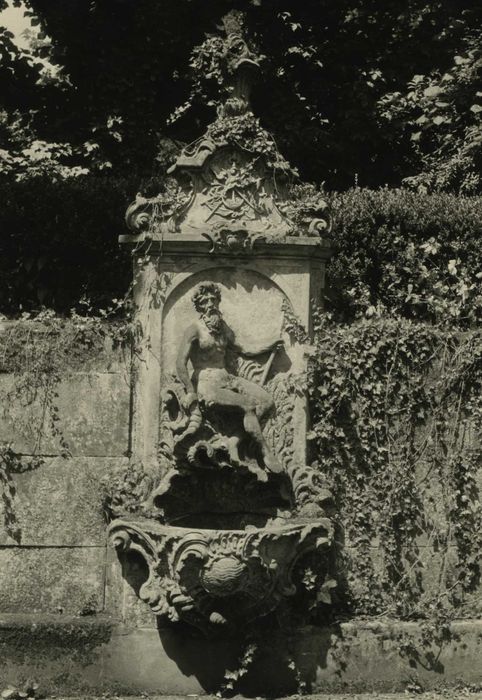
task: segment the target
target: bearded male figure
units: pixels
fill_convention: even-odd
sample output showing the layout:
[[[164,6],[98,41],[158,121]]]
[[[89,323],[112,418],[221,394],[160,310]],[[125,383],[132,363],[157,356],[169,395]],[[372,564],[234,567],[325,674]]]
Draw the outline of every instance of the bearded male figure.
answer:
[[[189,326],[185,331],[177,357],[176,367],[178,377],[187,391],[183,404],[188,411],[197,400],[208,406],[239,409],[242,413],[244,429],[254,440],[260,449],[265,467],[272,472],[282,472],[282,467],[268,447],[262,433],[261,422],[274,407],[273,400],[266,390],[256,383],[230,373],[226,370],[226,353],[229,348],[248,357],[253,357],[281,346],[283,341],[278,340],[271,345],[249,350],[244,349],[237,343],[233,332],[224,321],[219,308],[221,293],[219,286],[213,283],[203,283],[198,286],[192,297],[193,304],[200,316],[199,320]],[[194,370],[191,378],[188,365],[190,359]]]

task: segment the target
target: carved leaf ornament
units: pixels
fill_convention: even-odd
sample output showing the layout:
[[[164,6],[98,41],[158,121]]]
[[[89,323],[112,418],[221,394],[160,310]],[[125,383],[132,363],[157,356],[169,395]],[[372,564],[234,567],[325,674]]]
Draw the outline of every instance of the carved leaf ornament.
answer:
[[[116,520],[111,524],[110,533],[115,547],[121,552],[138,551],[148,566],[148,577],[140,590],[140,597],[158,614],[172,620],[183,619],[209,631],[214,626],[235,626],[271,612],[283,598],[294,595],[297,590],[292,578],[293,569],[298,560],[310,552],[328,550],[332,542],[333,530],[330,520],[324,518],[315,524],[286,526],[245,531],[194,530],[164,526],[149,522]]]

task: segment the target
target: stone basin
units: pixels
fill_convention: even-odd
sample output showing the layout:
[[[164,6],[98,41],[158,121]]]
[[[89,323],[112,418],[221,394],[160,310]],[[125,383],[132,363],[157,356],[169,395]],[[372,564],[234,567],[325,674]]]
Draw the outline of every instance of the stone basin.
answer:
[[[140,598],[150,606],[154,613],[171,621],[182,619],[201,628],[236,626],[267,614],[276,608],[282,599],[295,594],[296,588],[292,576],[294,566],[300,558],[311,552],[327,550],[332,543],[333,529],[331,521],[325,518],[314,523],[277,525],[241,530],[222,530],[168,526],[149,519],[119,519],[112,522],[109,529],[112,544],[119,552],[140,554],[147,564],[148,574],[139,591]]]

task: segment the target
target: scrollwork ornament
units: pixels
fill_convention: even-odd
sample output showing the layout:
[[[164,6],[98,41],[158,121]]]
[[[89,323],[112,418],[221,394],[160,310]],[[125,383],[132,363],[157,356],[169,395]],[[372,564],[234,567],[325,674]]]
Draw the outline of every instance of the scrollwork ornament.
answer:
[[[155,234],[164,231],[176,231],[180,217],[192,200],[193,194],[190,184],[180,183],[175,179],[168,178],[164,186],[164,191],[154,197],[148,198],[138,194],[135,201],[128,207],[125,218],[127,226],[133,233],[137,235],[150,233]]]
[[[225,252],[241,254],[249,254],[253,249],[255,242],[261,240],[266,240],[266,236],[260,233],[254,234],[243,228],[237,227],[219,226],[211,231],[203,234],[212,244],[210,253],[220,253]]]
[[[114,521],[109,528],[112,542],[123,552],[136,551],[142,555],[148,567],[148,577],[140,590],[140,597],[160,616],[170,620],[184,619],[209,633],[221,629],[236,629],[253,619],[267,614],[276,608],[283,599],[294,595],[298,591],[291,575],[296,563],[311,552],[324,552],[331,546],[333,535],[331,523],[327,518],[308,525],[290,525],[245,531],[189,530],[182,528],[161,526],[148,521]]]
[[[153,212],[154,206],[152,201],[138,195],[133,203],[130,204],[126,212],[125,219],[127,227],[135,234],[139,235],[144,232],[149,228]]]

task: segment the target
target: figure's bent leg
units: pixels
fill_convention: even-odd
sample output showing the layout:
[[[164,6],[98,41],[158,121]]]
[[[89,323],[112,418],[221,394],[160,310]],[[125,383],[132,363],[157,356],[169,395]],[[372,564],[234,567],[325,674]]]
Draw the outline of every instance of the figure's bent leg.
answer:
[[[255,415],[256,421],[259,431],[259,436],[258,440],[262,450],[263,458],[266,468],[273,472],[281,472],[283,468],[268,446],[261,431],[260,421],[268,415],[274,409],[274,403],[272,397],[265,389],[251,381],[237,377],[236,382],[237,386],[243,396],[247,396],[255,402]],[[248,418],[249,422],[254,425],[252,418]]]
[[[264,464],[269,471],[276,472],[282,472],[282,467],[270,450],[264,438],[258,416],[258,412],[260,405],[259,398],[261,395],[259,392],[257,397],[219,387],[212,387],[208,395],[204,397],[207,404],[229,407],[236,407],[242,409],[244,413],[243,424],[245,431],[252,436],[261,448]],[[262,391],[264,401],[262,405],[263,411],[269,410],[272,406],[271,397],[263,390],[250,382],[246,382],[251,386],[254,386]],[[264,398],[268,396],[269,402]]]
[[[269,448],[264,438],[257,414],[251,411],[245,413],[243,422],[245,430],[255,438],[261,448],[264,464],[269,471],[276,473],[281,472],[283,469],[281,465]]]
[[[256,408],[256,401],[250,397],[232,390],[220,387],[214,386],[208,391],[203,392],[203,399],[208,406],[215,406],[240,408],[244,411],[250,411],[254,412]]]
[[[255,401],[256,407],[256,414],[261,419],[265,417],[274,407],[274,403],[270,394],[262,387],[249,380],[238,377],[236,379],[236,383],[242,395],[247,396]]]
[[[244,414],[243,419],[244,429],[259,441],[263,441],[262,430],[256,412],[256,401],[250,397],[232,390],[223,388],[215,388],[205,399],[208,405],[217,405],[223,407],[233,407],[242,409]]]
[[[252,435],[256,439],[258,443],[263,443],[264,440],[260,424],[255,412],[253,411],[248,411],[244,414],[243,423],[244,427],[247,432]]]

